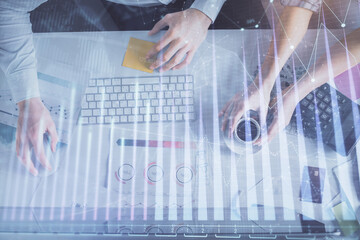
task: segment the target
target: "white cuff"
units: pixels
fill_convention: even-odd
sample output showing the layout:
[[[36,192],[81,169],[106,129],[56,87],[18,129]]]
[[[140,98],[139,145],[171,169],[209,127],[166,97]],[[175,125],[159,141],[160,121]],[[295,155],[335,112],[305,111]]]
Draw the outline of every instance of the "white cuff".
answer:
[[[212,21],[212,23],[214,22],[223,5],[226,0],[194,0],[196,1],[192,4],[191,8],[196,9],[202,12],[209,17]]]
[[[9,82],[8,80],[11,89],[12,95],[16,103],[17,103],[24,100],[36,97],[40,97],[40,93],[38,83],[37,73],[36,69],[25,69],[27,70],[23,70],[7,75]]]

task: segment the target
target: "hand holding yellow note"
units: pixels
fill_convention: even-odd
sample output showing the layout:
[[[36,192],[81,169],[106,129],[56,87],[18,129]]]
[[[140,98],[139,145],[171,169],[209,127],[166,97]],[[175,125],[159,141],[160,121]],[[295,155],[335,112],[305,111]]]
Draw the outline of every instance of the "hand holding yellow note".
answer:
[[[124,60],[122,65],[126,67],[132,68],[138,70],[150,73],[154,71],[149,68],[151,64],[155,61],[155,58],[150,59],[146,59],[146,55],[151,48],[155,45],[155,43],[142,40],[134,38],[130,38],[128,46],[125,55]]]

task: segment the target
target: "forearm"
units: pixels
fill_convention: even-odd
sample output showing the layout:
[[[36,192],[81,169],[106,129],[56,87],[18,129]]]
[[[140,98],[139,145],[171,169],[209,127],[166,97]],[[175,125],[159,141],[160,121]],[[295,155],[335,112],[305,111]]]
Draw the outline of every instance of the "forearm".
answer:
[[[360,29],[358,29],[346,36],[346,42],[347,48],[345,48],[345,38],[340,42],[338,42],[331,47],[330,50],[329,59],[326,53],[321,56],[316,62],[314,66],[308,70],[309,74],[304,75],[298,82],[299,99],[303,98],[314,89],[322,85],[343,72],[360,63]],[[358,82],[354,84],[360,84],[360,82]]]
[[[280,19],[276,25],[272,40],[266,56],[261,68],[263,81],[263,85],[266,89],[270,91],[274,84],[275,80],[277,76],[288,59],[303,38],[307,30],[309,22],[313,12],[307,9],[296,7],[285,7],[280,17]],[[258,77],[255,81],[259,81]]]
[[[2,1],[0,5],[0,68],[4,73],[16,102],[39,96],[39,92],[37,80],[36,61],[33,39],[33,35],[28,11],[30,11],[29,5],[33,6],[24,1],[20,1],[12,3],[11,1]],[[38,2],[43,3],[43,0]]]

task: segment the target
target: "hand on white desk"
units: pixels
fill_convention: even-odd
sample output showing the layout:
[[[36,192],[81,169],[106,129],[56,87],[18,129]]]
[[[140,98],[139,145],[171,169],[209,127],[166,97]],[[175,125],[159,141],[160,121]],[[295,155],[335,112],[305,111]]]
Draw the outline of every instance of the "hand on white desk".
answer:
[[[166,71],[172,69],[179,69],[185,66],[191,62],[195,52],[206,37],[208,29],[211,23],[211,19],[207,15],[196,9],[188,9],[183,11],[164,15],[166,16],[154,25],[153,29],[149,32],[149,36],[155,34],[168,25],[169,28],[165,34],[154,46],[147,54],[147,59],[155,56],[163,49],[167,46],[169,46],[161,58],[156,60],[150,67],[150,69],[155,69],[160,67],[159,71]]]
[[[229,129],[229,134],[235,130],[236,124],[243,116],[247,110],[253,110],[258,112],[260,117],[260,123],[265,123],[268,110],[268,106],[270,99],[270,92],[264,88],[260,90],[255,83],[253,83],[247,87],[247,91],[242,90],[233,96],[225,105],[219,113],[219,117],[223,117],[222,124],[222,131],[226,131],[225,130],[227,126]]]
[[[19,109],[19,116],[17,125],[16,140],[16,148],[17,156],[22,163],[28,170],[31,173],[35,176],[39,173],[38,172],[31,160],[30,152],[30,148],[33,147],[36,156],[42,165],[50,171],[52,167],[46,158],[43,143],[43,134],[47,131],[51,139],[51,150],[55,152],[58,138],[55,125],[51,117],[49,112],[43,104],[40,98],[30,98],[32,99],[25,100],[18,103]]]

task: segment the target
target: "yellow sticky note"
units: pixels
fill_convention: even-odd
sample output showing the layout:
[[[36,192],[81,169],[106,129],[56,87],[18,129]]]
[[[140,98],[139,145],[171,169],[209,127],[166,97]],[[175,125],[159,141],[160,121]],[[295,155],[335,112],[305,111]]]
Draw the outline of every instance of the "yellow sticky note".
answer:
[[[146,59],[146,55],[151,48],[155,45],[155,43],[138,39],[134,38],[130,38],[128,46],[125,55],[124,60],[122,65],[126,67],[150,73],[154,71],[149,68],[151,64],[156,60],[154,59]]]
[[[342,202],[332,208],[334,214],[336,219],[337,219],[340,229],[341,229],[345,236],[349,236],[359,230],[359,224],[356,219],[355,214],[352,209],[349,209],[349,208],[345,202]]]

